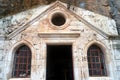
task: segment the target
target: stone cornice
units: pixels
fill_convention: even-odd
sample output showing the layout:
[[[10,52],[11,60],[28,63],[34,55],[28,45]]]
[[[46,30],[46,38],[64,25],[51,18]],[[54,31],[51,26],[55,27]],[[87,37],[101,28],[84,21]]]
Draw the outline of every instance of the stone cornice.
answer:
[[[120,35],[116,36],[117,35],[113,36],[109,36],[109,39],[114,40],[120,40]]]

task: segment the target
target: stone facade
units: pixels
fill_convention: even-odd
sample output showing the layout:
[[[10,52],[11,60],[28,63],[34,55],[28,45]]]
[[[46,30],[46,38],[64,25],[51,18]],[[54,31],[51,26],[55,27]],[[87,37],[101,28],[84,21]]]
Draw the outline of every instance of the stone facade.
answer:
[[[47,49],[46,49],[48,44],[55,45],[72,45],[72,53],[74,72],[73,71],[74,76],[74,80],[120,80],[120,55],[119,57],[120,50],[119,46],[120,46],[119,38],[117,38],[118,34],[115,22],[114,20],[108,17],[83,9],[73,6],[70,7],[70,9],[67,9],[67,5],[61,2],[57,1],[49,5],[44,6],[40,6],[36,8],[23,12],[20,13],[12,16],[6,17],[0,20],[0,65],[0,80],[46,80],[46,59]],[[31,73],[31,74],[30,78],[11,78],[13,65],[14,56],[16,49],[23,44],[27,45],[31,50],[32,54]],[[90,77],[89,75],[87,57],[87,52],[88,48],[93,44],[97,45],[101,48],[104,53],[105,57],[105,61],[107,70],[107,76],[97,77]],[[65,19],[65,23],[63,25],[59,26],[54,25],[52,21],[51,20],[53,15],[55,15],[56,14],[61,14],[63,15]]]

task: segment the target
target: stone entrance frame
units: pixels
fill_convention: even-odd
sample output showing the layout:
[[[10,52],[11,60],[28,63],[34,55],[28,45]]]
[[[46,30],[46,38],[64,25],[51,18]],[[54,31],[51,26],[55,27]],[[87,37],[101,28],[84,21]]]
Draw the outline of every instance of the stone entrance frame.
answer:
[[[79,76],[76,75],[78,75],[77,71],[79,70],[75,67],[77,67],[76,64],[77,64],[76,60],[77,54],[76,56],[77,49],[76,44],[77,46],[77,42],[76,41],[78,37],[79,39],[80,35],[79,33],[41,33],[40,32],[39,37],[41,37],[43,41],[43,44],[41,45],[45,46],[44,50],[45,49],[44,51],[46,52],[42,54],[46,54],[44,55],[45,59],[44,57],[45,61],[44,61],[46,65],[47,60],[46,62],[47,56],[47,45],[71,45],[72,47],[72,53],[73,67],[73,74],[74,80],[79,80]],[[41,80],[46,80],[46,72],[43,74],[45,75],[44,79]],[[47,71],[45,70],[47,66],[45,65],[44,70]]]

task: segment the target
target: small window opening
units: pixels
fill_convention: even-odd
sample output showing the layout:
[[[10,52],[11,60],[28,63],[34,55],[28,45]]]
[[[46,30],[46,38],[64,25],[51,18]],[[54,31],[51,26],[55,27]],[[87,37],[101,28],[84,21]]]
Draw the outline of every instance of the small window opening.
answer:
[[[14,67],[13,65],[12,77],[15,78],[26,78],[30,77],[31,69],[31,52],[29,48],[30,47],[28,47],[24,45],[17,49],[16,53],[15,51],[14,60],[14,65],[13,63]]]
[[[88,61],[89,75],[92,76],[107,76],[107,73],[105,64],[105,60],[104,55],[102,51],[98,46],[94,45],[90,46],[90,48],[88,50],[87,55]]]
[[[54,25],[59,26],[64,25],[66,21],[65,16],[64,15],[60,13],[57,13],[53,15],[51,20]]]

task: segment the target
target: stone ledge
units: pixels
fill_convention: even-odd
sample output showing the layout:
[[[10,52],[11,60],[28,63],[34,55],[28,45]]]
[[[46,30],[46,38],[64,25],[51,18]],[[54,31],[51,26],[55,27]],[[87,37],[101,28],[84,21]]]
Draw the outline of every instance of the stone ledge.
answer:
[[[89,80],[111,80],[110,77],[106,76],[107,77],[101,76],[103,77],[89,77]]]
[[[10,78],[12,79],[8,79],[11,80],[30,80],[30,78]]]
[[[80,33],[40,33],[37,35],[41,38],[78,38],[80,35]]]

